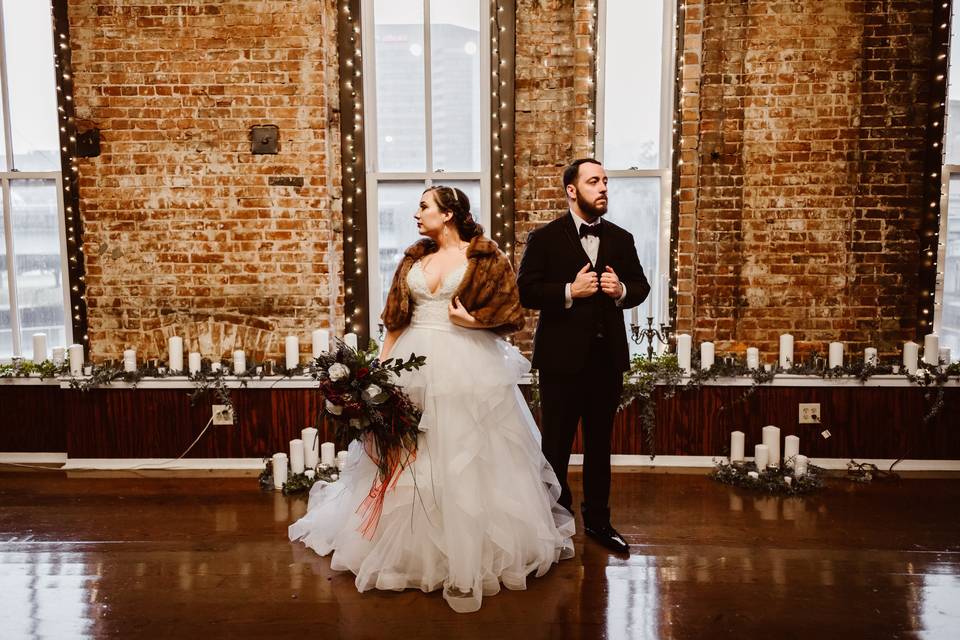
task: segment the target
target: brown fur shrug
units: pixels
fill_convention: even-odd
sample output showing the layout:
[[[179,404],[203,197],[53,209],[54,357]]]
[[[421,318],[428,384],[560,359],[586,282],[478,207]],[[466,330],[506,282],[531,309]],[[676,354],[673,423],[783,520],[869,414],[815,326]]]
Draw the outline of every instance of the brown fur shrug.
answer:
[[[461,303],[479,323],[501,335],[505,335],[522,329],[524,325],[524,314],[519,302],[518,290],[513,268],[507,256],[501,252],[495,242],[482,236],[472,238],[467,249],[468,265],[463,279],[454,295],[459,298]],[[436,242],[424,238],[408,248],[396,271],[381,319],[388,330],[400,330],[410,324],[413,308],[413,302],[407,282],[407,275],[417,260],[437,250]]]

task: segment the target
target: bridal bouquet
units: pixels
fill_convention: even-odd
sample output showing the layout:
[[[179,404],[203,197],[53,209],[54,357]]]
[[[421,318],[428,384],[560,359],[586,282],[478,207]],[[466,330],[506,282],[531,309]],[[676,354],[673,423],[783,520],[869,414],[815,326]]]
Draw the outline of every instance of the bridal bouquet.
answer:
[[[386,492],[398,482],[402,470],[415,459],[421,411],[394,381],[400,372],[416,370],[425,365],[425,357],[413,354],[406,360],[393,358],[380,362],[376,344],[372,342],[366,351],[356,350],[337,340],[337,348],[316,358],[310,370],[324,397],[325,412],[337,423],[336,440],[339,449],[344,449],[352,439],[360,440],[366,453],[377,466],[379,472],[368,495],[358,509],[364,518],[360,530],[364,537],[372,538],[382,512]]]
[[[338,449],[345,449],[349,442],[355,439],[363,443],[368,454],[378,465],[381,481],[385,481],[392,475],[398,464],[402,465],[415,454],[421,411],[395,382],[398,373],[420,369],[425,363],[425,357],[412,354],[405,360],[392,358],[381,362],[378,358],[378,348],[373,342],[367,350],[356,350],[338,340],[336,349],[315,359],[310,373],[317,380],[324,399],[325,413],[336,422],[336,438]]]

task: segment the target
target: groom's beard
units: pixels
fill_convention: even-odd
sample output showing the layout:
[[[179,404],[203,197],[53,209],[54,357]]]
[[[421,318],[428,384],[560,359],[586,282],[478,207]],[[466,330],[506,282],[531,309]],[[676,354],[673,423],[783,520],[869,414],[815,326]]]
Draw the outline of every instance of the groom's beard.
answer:
[[[576,200],[580,211],[592,218],[597,218],[603,216],[607,211],[607,197],[599,198],[592,203],[584,198],[579,190],[577,190]]]

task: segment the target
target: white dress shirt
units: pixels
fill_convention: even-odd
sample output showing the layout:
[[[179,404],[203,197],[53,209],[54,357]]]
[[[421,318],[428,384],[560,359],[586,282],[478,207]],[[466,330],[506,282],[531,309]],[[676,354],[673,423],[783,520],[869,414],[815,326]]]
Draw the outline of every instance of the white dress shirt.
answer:
[[[595,235],[589,235],[578,238],[592,265],[596,266],[600,243],[600,238]],[[572,308],[573,300],[571,291],[572,283],[567,283],[565,289],[565,308]],[[571,211],[570,214],[573,218],[578,236],[579,236],[581,225],[589,224]],[[619,307],[627,294],[625,285],[621,282],[622,293],[616,302]],[[592,224],[595,225],[600,225],[599,219]]]

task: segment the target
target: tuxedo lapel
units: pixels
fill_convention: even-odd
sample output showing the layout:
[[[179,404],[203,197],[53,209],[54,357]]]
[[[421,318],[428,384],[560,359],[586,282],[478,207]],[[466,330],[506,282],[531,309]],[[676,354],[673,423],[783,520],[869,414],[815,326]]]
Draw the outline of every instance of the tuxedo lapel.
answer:
[[[562,227],[563,232],[572,245],[573,250],[584,259],[592,264],[588,255],[584,249],[579,237],[576,225],[573,220],[572,215],[568,213],[565,217]]]

